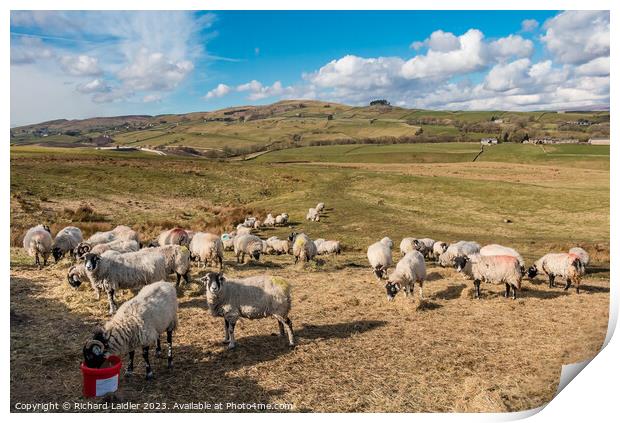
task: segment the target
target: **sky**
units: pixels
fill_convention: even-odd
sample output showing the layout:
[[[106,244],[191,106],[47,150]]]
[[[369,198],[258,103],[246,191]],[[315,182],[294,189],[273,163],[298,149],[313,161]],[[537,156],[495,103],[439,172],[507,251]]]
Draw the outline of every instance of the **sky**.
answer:
[[[230,106],[271,103],[285,99],[312,99],[360,105],[382,98],[402,107],[449,110],[558,110],[588,108],[609,108],[610,18],[607,11],[186,11],[11,11],[11,126],[62,118],[73,119],[100,116],[178,113],[214,110]]]

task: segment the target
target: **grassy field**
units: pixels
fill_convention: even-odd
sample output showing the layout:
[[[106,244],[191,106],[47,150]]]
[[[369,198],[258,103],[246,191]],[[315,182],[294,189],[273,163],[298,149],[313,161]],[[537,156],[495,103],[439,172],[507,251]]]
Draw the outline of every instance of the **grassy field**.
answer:
[[[293,265],[291,256],[265,256],[260,263],[236,265],[231,252],[224,257],[227,276],[244,276],[267,272],[288,278],[293,286],[293,321],[300,345],[291,351],[275,336],[276,326],[272,320],[240,322],[238,329],[238,351],[229,352],[219,343],[223,324],[209,315],[201,288],[195,283],[180,290],[179,330],[175,343],[175,369],[171,373],[157,360],[155,381],[145,384],[141,359],[134,379],[123,379],[119,397],[125,400],[292,403],[295,411],[515,411],[536,407],[553,398],[562,364],[585,360],[598,352],[606,333],[609,299],[609,147],[502,145],[489,148],[473,163],[479,144],[458,144],[372,145],[312,147],[271,152],[248,161],[233,162],[84,149],[11,148],[11,239],[15,248],[28,226],[47,221],[54,231],[72,223],[82,228],[86,235],[124,223],[136,228],[145,240],[172,226],[219,232],[229,229],[247,214],[290,213],[292,226],[315,238],[340,239],[346,248],[343,254],[301,267]],[[82,344],[95,324],[106,320],[106,301],[95,301],[89,289],[72,290],[66,282],[67,260],[38,271],[20,248],[11,249],[11,401],[73,401],[80,396],[79,364]],[[430,237],[448,242],[465,239],[509,245],[520,250],[528,264],[544,253],[582,245],[593,258],[581,295],[547,287],[543,280],[525,281],[517,302],[503,299],[503,287],[483,285],[483,300],[472,300],[472,284],[453,271],[429,264],[424,300],[399,298],[388,304],[382,287],[372,280],[365,255],[367,245],[389,235],[397,246],[403,236]],[[305,222],[305,212],[321,200],[328,205],[321,222]],[[261,229],[260,237],[285,236],[290,228]],[[40,341],[54,339],[55,347],[41,351]],[[194,278],[205,271],[193,268]],[[81,212],[85,203],[92,212]]]

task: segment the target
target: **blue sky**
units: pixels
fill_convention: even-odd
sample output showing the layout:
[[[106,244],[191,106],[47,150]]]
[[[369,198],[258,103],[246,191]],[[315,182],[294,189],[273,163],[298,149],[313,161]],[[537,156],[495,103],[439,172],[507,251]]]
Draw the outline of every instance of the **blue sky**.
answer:
[[[374,98],[385,98],[400,106],[436,109],[493,109],[530,110],[609,106],[609,12],[510,11],[348,11],[156,12],[122,12],[12,11],[11,16],[11,126],[53,119],[125,114],[155,114],[210,110],[241,104],[264,104],[293,97],[363,104]]]

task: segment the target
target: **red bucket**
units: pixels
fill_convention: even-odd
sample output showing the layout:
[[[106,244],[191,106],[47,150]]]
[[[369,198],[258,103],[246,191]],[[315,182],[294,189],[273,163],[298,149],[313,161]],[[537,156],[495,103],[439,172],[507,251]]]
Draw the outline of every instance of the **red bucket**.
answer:
[[[121,366],[121,360],[118,356],[112,355],[106,359],[110,363],[110,367],[100,368],[93,368],[87,367],[83,361],[80,366],[83,377],[83,393],[84,397],[95,397],[102,396],[110,392],[114,392],[118,389],[119,381],[119,377]]]

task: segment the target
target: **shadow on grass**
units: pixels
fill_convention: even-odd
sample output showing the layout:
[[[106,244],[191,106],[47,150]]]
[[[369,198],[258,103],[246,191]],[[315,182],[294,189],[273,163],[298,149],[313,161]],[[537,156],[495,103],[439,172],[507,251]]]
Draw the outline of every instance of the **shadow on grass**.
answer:
[[[449,286],[444,289],[433,294],[430,298],[441,300],[451,300],[456,299],[461,297],[462,291],[468,286],[464,283],[462,284]]]

